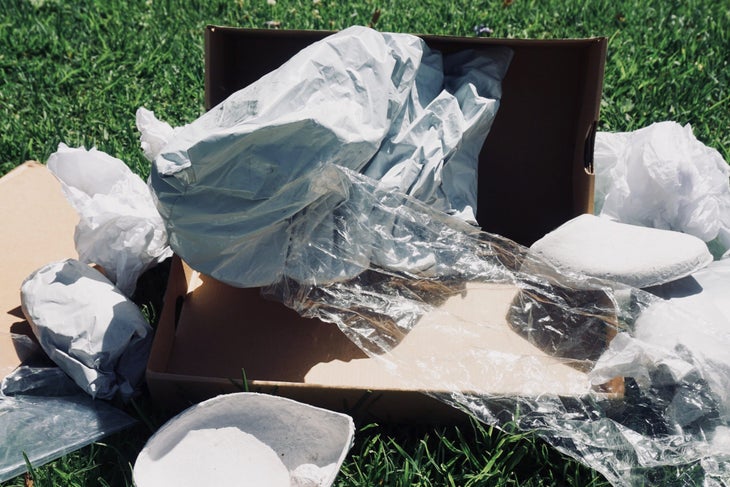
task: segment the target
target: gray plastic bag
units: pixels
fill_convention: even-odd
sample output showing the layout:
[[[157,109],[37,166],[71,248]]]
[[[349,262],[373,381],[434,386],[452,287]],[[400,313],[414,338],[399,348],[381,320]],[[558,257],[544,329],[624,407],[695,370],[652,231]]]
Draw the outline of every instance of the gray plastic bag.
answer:
[[[160,147],[152,168],[151,183],[169,233],[171,247],[193,268],[238,287],[262,286],[279,280],[286,267],[289,276],[302,280],[315,279],[308,262],[297,268],[293,259],[307,256],[302,246],[313,240],[334,250],[343,246],[332,241],[343,222],[336,209],[348,195],[348,185],[336,168],[347,168],[378,180],[383,190],[401,191],[444,211],[474,222],[478,155],[496,114],[504,76],[513,53],[505,47],[444,57],[428,48],[421,39],[413,35],[381,33],[362,27],[349,28],[308,46],[275,71],[234,94],[191,124],[171,131],[167,125],[150,123],[150,111],[137,112],[143,145],[150,154]],[[318,282],[346,280],[363,271],[371,262],[421,270],[431,261],[411,257],[398,246],[404,237],[390,214],[380,221],[365,213],[370,225],[391,228],[391,250],[370,246],[370,232],[350,236],[350,254],[360,254],[359,261],[346,263],[334,254],[316,263]],[[293,240],[292,233],[306,234],[308,240]]]

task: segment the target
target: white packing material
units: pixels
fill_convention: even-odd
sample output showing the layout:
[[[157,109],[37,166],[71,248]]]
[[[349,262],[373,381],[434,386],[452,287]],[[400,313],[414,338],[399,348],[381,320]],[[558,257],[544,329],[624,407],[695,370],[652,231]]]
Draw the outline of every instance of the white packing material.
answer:
[[[730,249],[730,170],[720,153],[697,140],[690,126],[667,121],[653,124],[633,132],[619,133],[598,132],[595,145],[595,166],[596,170],[595,213],[624,223],[678,231],[693,235],[711,244],[716,257]]]
[[[101,266],[106,274],[126,296],[131,296],[134,291],[138,277],[147,269],[171,256],[172,252],[167,243],[167,235],[164,224],[157,210],[149,186],[120,160],[96,149],[70,148],[64,144],[60,144],[57,151],[50,156],[47,163],[48,168],[60,181],[65,195],[80,217],[74,236],[76,249],[82,262]]]
[[[683,233],[620,223],[585,213],[567,222],[534,243],[530,249],[563,272],[578,275],[583,275],[620,282],[630,286],[642,288],[659,285],[685,277],[708,265],[713,259],[705,244],[699,238]]]
[[[236,93],[193,122],[170,133],[166,127],[153,123],[147,111],[138,112],[138,122],[147,153],[170,135],[153,164],[151,182],[175,252],[196,269],[234,286],[251,287],[275,283],[286,269],[296,280],[338,281],[356,276],[372,262],[397,265],[400,270],[421,269],[434,259],[422,256],[412,259],[398,245],[409,236],[400,234],[393,216],[378,221],[366,212],[360,218],[370,219],[370,225],[392,228],[392,255],[373,254],[369,233],[352,236],[350,253],[362,255],[360,261],[346,263],[335,254],[320,262],[317,274],[308,273],[313,266],[303,262],[298,268],[291,261],[293,255],[303,257],[301,246],[316,240],[319,247],[341,248],[332,241],[342,220],[337,214],[337,207],[347,196],[349,184],[342,177],[338,167],[360,172],[381,182],[383,190],[400,190],[437,208],[472,222],[475,218],[478,154],[494,119],[501,95],[501,83],[511,59],[511,50],[498,47],[478,52],[466,52],[444,57],[428,48],[418,36],[382,33],[364,27],[351,27],[306,47],[279,68]],[[295,243],[292,233],[308,237]]]
[[[139,487],[164,485],[187,486],[211,485],[305,487],[328,487],[333,484],[354,437],[354,424],[351,417],[277,396],[245,392],[218,396],[191,407],[170,420],[151,437],[138,456],[134,466],[134,482]]]
[[[137,306],[123,295],[106,277],[93,268],[74,259],[70,259],[45,265],[27,277],[21,287],[21,299],[22,309],[41,346],[51,359],[73,379],[77,385],[94,398],[110,399],[119,394],[122,399],[130,398],[143,378],[152,338],[152,330]]]
[[[148,110],[140,106],[136,113],[136,124],[137,128],[141,134],[140,139],[141,147],[147,159],[151,162],[155,159],[170,138],[173,137],[176,131],[167,123],[159,120],[155,117],[154,112]]]

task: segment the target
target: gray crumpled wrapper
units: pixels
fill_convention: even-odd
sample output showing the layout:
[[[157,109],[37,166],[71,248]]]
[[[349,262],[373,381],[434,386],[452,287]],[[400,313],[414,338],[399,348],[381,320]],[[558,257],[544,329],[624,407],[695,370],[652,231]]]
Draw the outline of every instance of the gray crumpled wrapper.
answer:
[[[62,369],[85,391],[94,398],[110,399],[118,394],[124,399],[131,397],[136,386],[142,380],[151,344],[152,330],[137,306],[123,295],[109,280],[96,270],[76,260],[69,259],[46,265],[33,273],[25,280],[21,288],[22,309],[43,349],[54,362]]]

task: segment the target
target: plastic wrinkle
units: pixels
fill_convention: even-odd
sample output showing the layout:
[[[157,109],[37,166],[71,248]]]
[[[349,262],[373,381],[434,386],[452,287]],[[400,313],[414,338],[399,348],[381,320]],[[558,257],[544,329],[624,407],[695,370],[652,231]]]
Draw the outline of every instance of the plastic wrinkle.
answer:
[[[21,285],[21,301],[23,312],[40,344],[49,357],[86,392],[94,398],[111,399],[118,395],[124,399],[131,397],[143,377],[152,339],[152,330],[137,306],[129,300],[103,275],[87,265],[72,259],[48,264],[31,274]]]
[[[577,274],[564,275],[520,245],[499,236],[482,232],[403,194],[382,191],[377,182],[338,167],[342,181],[348,181],[347,196],[337,207],[339,225],[325,244],[309,239],[306,226],[300,223],[290,235],[292,242],[302,242],[301,251],[286,263],[296,268],[296,273],[286,269],[284,275],[303,275],[305,279],[284,278],[263,291],[304,315],[334,323],[370,356],[387,362],[393,374],[410,387],[424,391],[493,425],[515,422],[522,430],[536,432],[557,448],[601,472],[613,485],[640,485],[658,477],[688,485],[712,485],[730,476],[730,458],[711,439],[723,437],[728,426],[728,383],[723,350],[729,350],[730,336],[719,323],[640,289]],[[353,236],[368,231],[372,250],[396,258],[390,250],[393,228],[371,224],[362,215],[374,215],[378,222],[387,214],[404,235],[402,251],[431,256],[433,264],[425,271],[408,272],[373,264],[353,279],[318,284],[316,278],[322,266],[336,260],[340,266],[361,265],[360,255],[349,244]],[[443,357],[418,357],[418,353],[404,353],[416,335],[440,338],[445,351]],[[505,322],[522,343],[509,353],[488,339]],[[513,293],[502,314],[486,319],[488,300],[507,289]],[[450,305],[475,293],[485,293],[484,309]],[[648,324],[654,321],[657,332],[676,339],[657,341]],[[665,309],[664,313],[655,320],[655,310]],[[516,376],[519,391],[513,389]]]
[[[297,270],[291,263],[294,256],[304,257],[306,242],[315,241],[324,247],[334,234],[347,236],[352,252],[361,258],[340,266],[336,259],[321,262],[317,282],[347,280],[359,274],[372,263],[423,272],[437,265],[427,253],[410,254],[401,245],[411,236],[401,231],[394,215],[362,213],[358,218],[392,230],[388,247],[371,245],[369,230],[359,235],[337,229],[349,223],[338,215],[338,207],[349,195],[349,184],[333,167],[347,168],[378,180],[383,191],[400,191],[470,222],[475,222],[478,154],[496,115],[501,95],[501,82],[511,61],[512,51],[503,47],[445,55],[429,49],[419,37],[403,34],[380,33],[364,27],[351,27],[306,47],[279,68],[231,96],[193,122],[177,130],[160,151],[152,166],[151,183],[175,252],[196,269],[219,280],[243,288],[275,283],[286,268],[290,277],[303,281],[309,269]],[[155,134],[167,131],[147,122],[140,125],[143,141],[161,139]],[[300,243],[289,238],[292,233],[307,235]]]

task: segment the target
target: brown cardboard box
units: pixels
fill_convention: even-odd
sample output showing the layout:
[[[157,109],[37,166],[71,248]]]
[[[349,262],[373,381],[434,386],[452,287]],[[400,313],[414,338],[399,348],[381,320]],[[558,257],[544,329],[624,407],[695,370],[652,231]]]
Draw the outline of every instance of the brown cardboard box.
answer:
[[[251,390],[274,393],[374,420],[452,420],[460,415],[417,389],[439,392],[460,386],[459,370],[446,370],[443,384],[426,384],[415,369],[402,371],[408,378],[392,376],[378,360],[368,358],[333,325],[302,318],[284,306],[261,298],[257,289],[236,289],[194,272],[177,258],[173,264],[163,309],[147,371],[147,380],[153,396],[159,401],[177,409],[219,393],[240,390],[243,370]],[[593,210],[592,145],[598,113],[606,48],[606,39],[538,41],[423,36],[431,47],[445,52],[505,44],[514,50],[514,58],[503,84],[502,105],[480,156],[478,217],[481,227],[528,245],[548,231],[575,216]],[[497,325],[490,330],[463,330],[462,336],[479,333],[478,340],[489,340],[505,351],[532,354],[551,371],[550,385],[535,383],[529,370],[499,371],[478,381],[479,392],[514,395],[536,395],[546,391],[571,396],[585,392],[575,388],[583,373],[532,347],[508,327],[506,315],[517,289],[496,285],[475,287],[443,304],[457,315],[472,315],[463,322],[481,318]],[[328,34],[308,31],[270,31],[209,27],[206,33],[206,103],[209,108],[278,66],[306,45]],[[412,358],[430,357],[437,363],[448,363],[450,354],[469,352],[469,343],[452,340],[429,327],[427,315],[393,352],[406,364]]]
[[[77,258],[73,238],[75,226],[79,218],[62,193],[60,184],[44,165],[34,162],[26,162],[0,179],[0,224],[3,229],[3,236],[0,240],[0,274],[2,281],[0,288],[0,379],[15,369],[25,358],[22,349],[18,349],[11,339],[11,333],[32,335],[20,306],[20,288],[23,280],[35,270],[48,263],[67,258]]]

